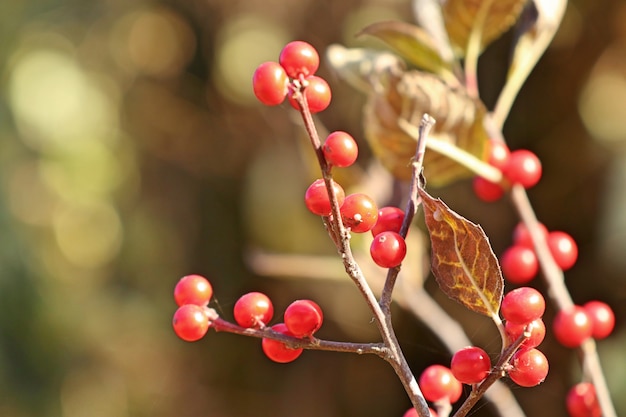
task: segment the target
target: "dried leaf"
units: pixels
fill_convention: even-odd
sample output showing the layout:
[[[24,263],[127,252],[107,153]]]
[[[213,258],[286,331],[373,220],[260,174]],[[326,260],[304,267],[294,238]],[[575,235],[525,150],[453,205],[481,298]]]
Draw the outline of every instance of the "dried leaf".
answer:
[[[443,6],[443,12],[446,28],[451,41],[459,51],[466,52],[468,41],[472,28],[476,21],[479,10],[483,3],[489,0],[447,0]],[[492,0],[482,28],[482,39],[481,45],[484,47],[496,39],[511,27],[517,20],[527,0]]]
[[[440,200],[432,197],[423,189],[418,189],[419,194],[422,200],[426,223],[431,239],[431,268],[439,286],[444,293],[471,310],[490,317],[498,316],[504,285],[502,274],[496,257],[492,250],[487,237],[481,227],[469,221],[453,211]]]
[[[403,58],[408,62],[421,69],[438,74],[442,74],[450,71],[450,65],[442,58],[429,34],[417,26],[407,23],[399,21],[385,21],[372,24],[363,29],[360,34],[366,34],[376,37],[384,42]]]

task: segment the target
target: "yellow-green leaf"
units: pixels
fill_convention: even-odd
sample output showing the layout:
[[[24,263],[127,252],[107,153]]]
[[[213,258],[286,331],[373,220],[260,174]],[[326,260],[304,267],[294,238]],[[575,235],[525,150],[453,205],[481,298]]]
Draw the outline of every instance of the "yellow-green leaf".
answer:
[[[451,298],[457,301],[469,309],[492,318],[498,316],[503,292],[504,283],[500,267],[487,237],[481,227],[471,222],[453,211],[439,199],[432,198],[424,189],[418,189],[419,194],[422,200],[426,223],[431,238],[431,265],[432,271],[441,290]]]
[[[421,69],[438,74],[450,73],[450,65],[442,58],[429,34],[417,26],[407,23],[399,21],[385,21],[372,24],[363,29],[360,34],[366,34],[376,37],[384,42],[403,58],[408,62]]]

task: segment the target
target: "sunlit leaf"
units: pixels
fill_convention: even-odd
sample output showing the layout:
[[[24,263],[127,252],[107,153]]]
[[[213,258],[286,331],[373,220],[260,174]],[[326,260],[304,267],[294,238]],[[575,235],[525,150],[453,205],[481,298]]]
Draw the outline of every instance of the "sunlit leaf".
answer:
[[[463,54],[466,50],[471,31],[473,26],[477,20],[481,6],[489,0],[447,0],[443,6],[444,21],[451,41]],[[517,20],[527,0],[492,0],[486,15],[482,29],[481,45],[484,47],[496,39],[511,27]]]
[[[403,58],[408,62],[421,69],[435,73],[440,74],[450,70],[450,66],[440,55],[434,43],[429,34],[417,26],[407,23],[399,21],[385,21],[372,24],[363,29],[361,33],[376,37],[384,42]]]
[[[497,317],[502,297],[504,284],[502,274],[496,257],[492,250],[488,239],[481,227],[469,221],[453,211],[440,200],[432,197],[424,190],[420,188],[419,193],[422,200],[426,223],[431,239],[431,265],[432,271],[441,290],[451,298],[457,301],[472,311],[491,317]]]

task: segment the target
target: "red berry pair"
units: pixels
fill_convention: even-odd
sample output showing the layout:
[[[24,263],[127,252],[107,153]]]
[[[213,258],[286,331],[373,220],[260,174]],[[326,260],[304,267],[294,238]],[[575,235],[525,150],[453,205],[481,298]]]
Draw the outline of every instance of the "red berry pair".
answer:
[[[176,302],[179,307],[174,314],[172,323],[175,333],[183,340],[191,342],[201,339],[207,332],[210,325],[209,319],[205,310],[213,294],[213,290],[209,281],[205,278],[199,275],[189,275],[180,279],[174,290],[174,297]]]
[[[612,333],[615,323],[615,317],[611,308],[605,303],[598,301],[591,301],[582,306],[575,305],[568,309],[560,310],[555,317],[553,323],[553,330],[557,341],[566,347],[575,348],[581,345],[587,338],[592,337],[596,339],[604,339]]]

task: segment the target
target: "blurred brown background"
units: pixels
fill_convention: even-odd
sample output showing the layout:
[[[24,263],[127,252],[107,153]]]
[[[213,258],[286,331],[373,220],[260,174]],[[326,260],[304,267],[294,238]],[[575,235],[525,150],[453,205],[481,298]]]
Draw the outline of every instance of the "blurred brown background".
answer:
[[[409,0],[263,0],[91,0],[7,0],[0,5],[0,371],[0,417],[106,417],[401,416],[410,404],[389,366],[377,358],[335,353],[307,352],[291,365],[277,365],[264,358],[257,340],[210,332],[204,340],[191,344],[177,340],[171,329],[172,291],[177,279],[189,273],[202,273],[212,280],[218,301],[213,305],[228,319],[237,296],[248,290],[265,290],[273,299],[278,315],[295,298],[312,297],[326,310],[326,322],[319,335],[334,340],[375,341],[376,335],[364,305],[350,282],[269,278],[255,275],[244,260],[251,249],[324,255],[334,253],[318,219],[304,211],[301,197],[312,175],[303,162],[301,129],[292,121],[290,108],[264,108],[251,95],[250,75],[260,62],[275,59],[286,41],[303,38],[321,50],[331,43],[361,45],[353,34],[370,22],[389,19],[412,20]],[[544,163],[544,178],[530,193],[540,219],[551,229],[566,230],[577,239],[581,252],[577,266],[565,275],[576,303],[600,298],[613,306],[619,319],[615,335],[598,344],[619,414],[626,414],[625,262],[626,230],[626,3],[620,0],[573,0],[554,44],[533,73],[515,105],[504,132],[511,147],[535,150]],[[542,346],[552,367],[546,383],[531,389],[512,388],[529,416],[565,416],[564,394],[580,374],[574,352],[558,347],[549,335]],[[506,200],[489,206],[474,198],[466,181],[438,191],[455,210],[484,226],[498,254],[510,243],[510,233],[517,219]],[[433,335],[407,313],[397,309],[398,334],[416,373],[432,362],[448,364],[450,356]],[[364,98],[323,67],[320,71],[334,89],[333,104],[319,117],[326,128],[348,130],[361,142],[360,107]],[[505,76],[510,33],[492,46],[480,61],[481,88],[486,104],[492,106]],[[469,327],[470,338],[491,325],[478,317]],[[485,348],[494,354],[500,349],[496,334]],[[494,415],[487,405],[476,410],[475,416]],[[369,156],[363,143],[362,161]]]

